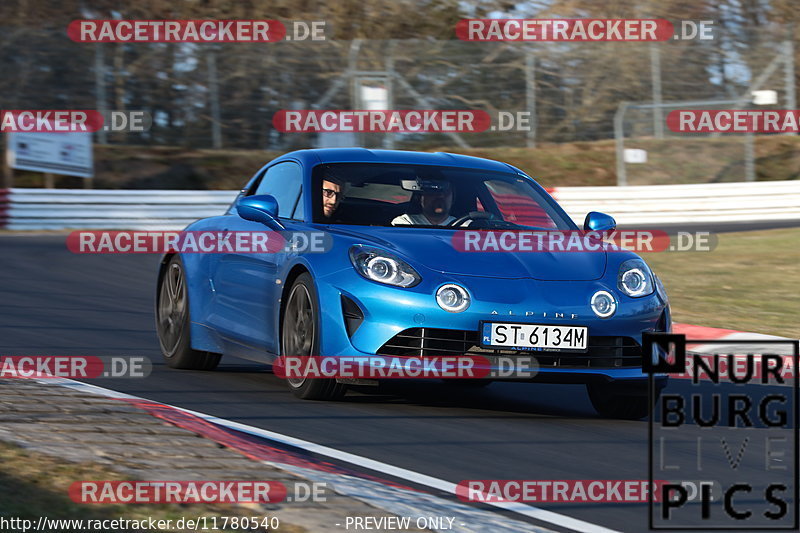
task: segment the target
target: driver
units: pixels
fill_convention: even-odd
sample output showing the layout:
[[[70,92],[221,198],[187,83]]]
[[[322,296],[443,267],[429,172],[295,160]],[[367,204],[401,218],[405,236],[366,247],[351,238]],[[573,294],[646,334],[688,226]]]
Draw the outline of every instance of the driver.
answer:
[[[453,192],[449,182],[444,180],[418,180],[415,188],[420,194],[421,213],[417,214],[407,213],[392,219],[392,225],[434,225],[445,226],[457,219],[449,214],[453,199]]]

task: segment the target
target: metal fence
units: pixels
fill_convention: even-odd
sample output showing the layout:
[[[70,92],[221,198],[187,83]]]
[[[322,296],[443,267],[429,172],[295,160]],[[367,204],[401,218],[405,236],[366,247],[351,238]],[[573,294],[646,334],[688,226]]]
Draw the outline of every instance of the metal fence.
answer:
[[[654,96],[651,102],[620,102],[614,118],[617,157],[617,180],[619,185],[638,184],[755,181],[757,177],[756,166],[755,139],[753,133],[693,133],[672,131],[664,124],[670,112],[688,109],[706,111],[733,109],[770,110],[772,109],[797,109],[794,63],[794,42],[788,38],[775,48],[773,55],[765,54],[763,63],[749,82],[744,92],[738,94],[731,90],[726,98],[714,98],[702,100],[676,100],[664,101],[654,86]],[[758,92],[769,93],[769,104],[761,104],[756,97]],[[800,153],[788,161],[787,167],[800,167]],[[653,48],[655,56],[661,55],[657,48]]]

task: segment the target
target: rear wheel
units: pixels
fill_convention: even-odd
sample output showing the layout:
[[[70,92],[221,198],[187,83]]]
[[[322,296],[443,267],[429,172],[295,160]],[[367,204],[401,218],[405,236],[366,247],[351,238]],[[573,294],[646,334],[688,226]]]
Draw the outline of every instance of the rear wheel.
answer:
[[[639,385],[615,384],[586,384],[590,400],[595,409],[602,417],[618,419],[639,420],[649,415],[654,404],[650,404],[650,398],[646,388]],[[661,392],[659,387],[654,396],[656,402]]]
[[[295,281],[290,289],[283,314],[281,328],[281,356],[319,356],[320,331],[319,324],[319,309],[316,290],[311,276],[307,273],[302,273]],[[295,396],[303,399],[318,400],[334,400],[342,397],[346,391],[346,385],[337,383],[335,379],[307,378],[286,378],[288,386]]]
[[[213,353],[199,351],[191,349],[190,328],[190,320],[188,300],[188,292],[182,263],[178,257],[172,257],[169,261],[161,278],[157,294],[156,311],[157,331],[162,354],[167,365],[172,368],[202,370],[213,370],[219,363],[221,355]]]

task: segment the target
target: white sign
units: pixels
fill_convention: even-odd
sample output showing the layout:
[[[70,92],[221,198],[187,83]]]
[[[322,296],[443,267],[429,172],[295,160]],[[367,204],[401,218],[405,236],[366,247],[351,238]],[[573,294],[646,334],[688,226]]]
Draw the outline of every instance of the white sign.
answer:
[[[10,167],[17,169],[89,178],[93,177],[92,135],[90,132],[72,132],[62,133],[42,132],[33,133],[16,132],[7,134],[7,160]]]
[[[756,105],[772,105],[777,104],[778,100],[777,92],[773,90],[758,90],[750,92],[753,97],[753,103]]]
[[[388,89],[382,85],[368,85],[364,82],[360,80],[359,93],[361,108],[365,110],[384,110],[388,109],[389,102],[388,95]]]
[[[642,164],[647,162],[647,151],[642,149],[624,149],[624,162],[627,163]]]

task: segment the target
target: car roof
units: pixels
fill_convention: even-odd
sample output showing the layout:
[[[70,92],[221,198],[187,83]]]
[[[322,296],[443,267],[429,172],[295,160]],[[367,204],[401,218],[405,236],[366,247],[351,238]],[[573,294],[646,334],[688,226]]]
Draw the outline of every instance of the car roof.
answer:
[[[510,171],[521,172],[516,168],[506,163],[477,157],[441,152],[424,152],[358,148],[326,148],[324,149],[316,149],[300,150],[288,153],[275,160],[292,159],[297,159],[308,165],[313,165],[323,163],[343,163],[347,162],[384,163],[434,165],[452,167],[458,167],[506,172]]]

